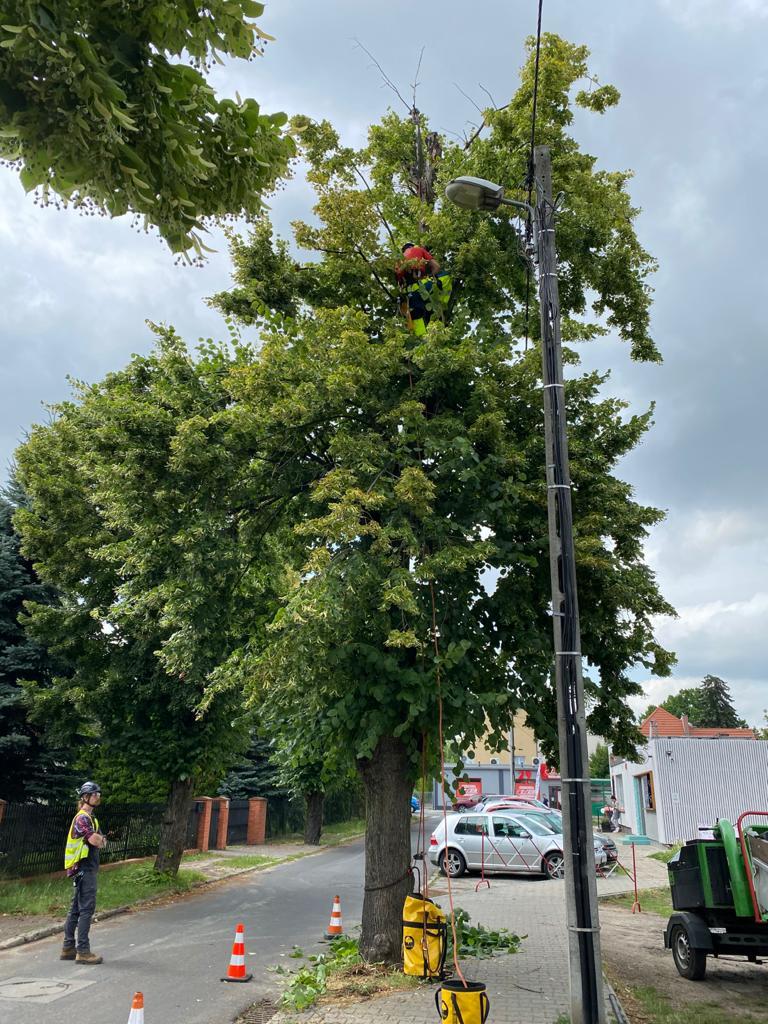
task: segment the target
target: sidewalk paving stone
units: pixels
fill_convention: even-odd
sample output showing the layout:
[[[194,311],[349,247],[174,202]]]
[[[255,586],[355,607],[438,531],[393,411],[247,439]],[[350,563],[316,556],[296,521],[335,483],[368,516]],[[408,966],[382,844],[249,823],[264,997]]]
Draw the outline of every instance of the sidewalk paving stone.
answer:
[[[495,929],[504,928],[525,936],[518,953],[485,959],[468,958],[459,962],[466,979],[485,982],[491,1005],[490,1021],[494,1024],[554,1024],[561,1014],[567,1013],[569,1003],[568,948],[565,920],[564,882],[560,880],[545,880],[534,877],[490,876],[490,888],[478,885],[478,876],[470,875],[452,881],[451,888],[455,906],[467,910],[473,923]],[[282,1012],[272,1018],[272,1024],[365,1024],[375,1015],[389,1024],[433,1024],[437,1018],[434,997],[437,984],[359,1002],[339,1004],[325,1003],[302,1013]],[[637,847],[638,888],[647,888],[666,884],[667,866],[649,856],[661,847]],[[615,873],[611,878],[597,878],[598,897],[633,891],[633,880],[627,875]],[[447,880],[439,876],[430,887],[429,893],[445,910],[449,906]],[[632,870],[631,849],[619,844],[619,861]]]

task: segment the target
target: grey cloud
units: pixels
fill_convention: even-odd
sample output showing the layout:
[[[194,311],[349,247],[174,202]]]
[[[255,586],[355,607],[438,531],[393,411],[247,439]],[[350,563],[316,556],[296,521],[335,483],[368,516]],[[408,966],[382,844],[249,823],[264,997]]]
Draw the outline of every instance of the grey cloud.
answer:
[[[602,117],[578,113],[573,131],[604,168],[633,168],[632,197],[643,210],[637,226],[643,242],[659,260],[652,327],[666,360],[663,366],[636,366],[613,338],[582,346],[584,366],[613,369],[607,393],[622,395],[636,411],[657,400],[656,423],[642,447],[625,459],[620,472],[634,484],[639,499],[670,509],[669,521],[654,531],[648,551],[668,598],[685,612],[680,624],[660,627],[681,658],[676,680],[713,670],[730,681],[735,695],[757,708],[762,664],[757,652],[764,630],[765,561],[759,535],[766,504],[764,385],[766,366],[765,266],[762,227],[768,220],[768,199],[762,187],[768,154],[760,113],[765,105],[766,1],[660,0],[643,4],[554,2],[545,5],[544,28],[591,46],[593,72],[622,91],[621,106]],[[174,268],[172,257],[155,238],[131,233],[127,219],[112,223],[36,209],[9,171],[0,172],[0,231],[7,295],[1,332],[4,368],[0,461],[5,462],[27,425],[40,417],[39,402],[66,396],[65,373],[94,380],[153,343],[143,319],[173,322],[188,340],[225,333],[202,299],[227,285],[230,269],[222,236],[214,235],[219,252],[203,271]],[[454,81],[484,104],[480,81],[503,104],[514,90],[526,35],[534,31],[534,6],[491,0],[478,18],[469,17],[465,4],[392,1],[384,7],[343,0],[321,7],[309,0],[268,6],[263,27],[278,37],[261,61],[229,64],[213,74],[218,88],[256,97],[265,109],[330,118],[350,145],[362,142],[368,123],[399,103],[353,40],[356,36],[371,49],[408,99],[420,46],[426,44],[417,103],[437,127],[458,132],[478,114],[454,87]],[[270,199],[273,220],[285,236],[291,219],[310,216],[311,194],[300,178]],[[696,608],[712,611],[706,622],[695,617]]]

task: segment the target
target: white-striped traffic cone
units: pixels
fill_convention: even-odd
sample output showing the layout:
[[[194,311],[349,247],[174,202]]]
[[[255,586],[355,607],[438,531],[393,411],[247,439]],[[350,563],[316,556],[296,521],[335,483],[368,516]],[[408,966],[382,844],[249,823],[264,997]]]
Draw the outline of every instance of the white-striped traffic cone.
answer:
[[[134,995],[131,1009],[127,1024],[144,1024],[144,1001],[142,992],[136,992]]]
[[[331,939],[343,934],[343,926],[341,910],[340,897],[336,895],[333,902],[329,926],[325,936],[326,939]]]
[[[227,982],[249,982],[252,978],[252,974],[246,974],[245,961],[245,950],[244,927],[243,923],[237,923],[230,962],[227,972],[227,975],[220,980]]]

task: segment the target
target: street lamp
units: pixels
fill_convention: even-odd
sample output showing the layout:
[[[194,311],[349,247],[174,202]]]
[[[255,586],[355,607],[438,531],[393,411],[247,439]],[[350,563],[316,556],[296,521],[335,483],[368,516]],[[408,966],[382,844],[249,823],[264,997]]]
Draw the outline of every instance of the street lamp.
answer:
[[[465,209],[494,211],[501,205],[519,208],[532,218],[538,269],[547,484],[551,587],[561,775],[564,845],[569,854],[566,875],[567,922],[570,958],[571,1024],[605,1024],[605,1018],[593,846],[579,624],[562,357],[550,157],[548,147],[539,146],[534,151],[536,207],[504,198],[504,187],[484,179],[465,176],[451,181],[446,188],[447,198]]]
[[[534,213],[533,208],[527,204],[504,198],[504,187],[484,179],[471,176],[462,176],[451,181],[446,187],[446,195],[455,204],[466,209],[492,211],[503,205],[520,208],[530,215]]]

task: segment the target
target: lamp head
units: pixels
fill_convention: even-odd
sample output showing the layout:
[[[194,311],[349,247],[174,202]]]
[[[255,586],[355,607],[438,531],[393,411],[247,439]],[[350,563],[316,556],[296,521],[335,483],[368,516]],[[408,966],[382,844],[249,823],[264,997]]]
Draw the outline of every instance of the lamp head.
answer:
[[[463,208],[474,210],[495,210],[502,203],[504,194],[504,187],[484,179],[471,176],[462,176],[451,181],[446,187],[446,195],[454,203]]]

